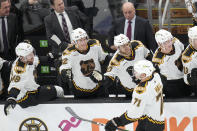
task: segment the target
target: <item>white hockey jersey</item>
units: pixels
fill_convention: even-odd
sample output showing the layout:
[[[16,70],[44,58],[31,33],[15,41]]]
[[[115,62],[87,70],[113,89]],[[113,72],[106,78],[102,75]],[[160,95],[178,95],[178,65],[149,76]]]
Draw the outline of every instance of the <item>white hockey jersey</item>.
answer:
[[[184,49],[184,46],[178,39],[174,38],[174,45],[173,43],[174,49],[169,55],[162,53],[160,48],[158,48],[155,52],[153,56],[152,62],[157,64],[159,66],[160,72],[163,75],[167,77],[167,80],[170,80],[179,79],[183,78],[183,74],[184,76],[182,69],[181,55]]]
[[[187,74],[191,73],[191,71],[193,68],[197,68],[197,50],[194,49],[190,43],[182,54],[182,61],[184,68],[184,82],[189,85],[189,84],[187,80]]]
[[[112,58],[108,67],[107,71],[104,75],[109,77],[113,80],[117,77],[119,78],[122,86],[128,91],[133,91],[133,88],[137,85],[133,82],[132,78],[127,71],[128,68],[132,66],[133,67],[135,61],[145,59],[149,54],[149,50],[139,41],[137,41],[131,45],[131,51],[132,53],[130,57],[126,57],[120,54],[119,51],[116,51],[116,52]]]
[[[20,92],[17,97],[18,102],[19,101],[25,99],[25,96],[29,95],[28,94],[28,92],[37,91],[37,89],[39,86],[35,81],[35,76],[33,76],[37,74],[34,74],[35,68],[38,65],[39,61],[37,56],[35,56],[34,59],[33,65],[24,64],[24,63],[20,61],[19,57],[16,59],[12,65],[12,67],[10,77],[10,84],[8,88],[8,92],[9,91],[13,88],[20,90]]]
[[[133,97],[131,103],[126,112],[124,115],[126,119],[132,122],[139,120],[142,120],[147,119],[151,122],[157,124],[164,124],[163,101],[163,95],[162,93],[163,85],[161,81],[161,79],[158,73],[154,73],[151,77],[149,77],[146,81],[142,82],[136,86],[133,93]]]
[[[104,52],[98,40],[91,39],[93,40],[89,40],[88,43],[87,52],[83,53],[82,53],[75,48],[75,45],[72,46],[68,48],[63,52],[62,59],[62,64],[60,67],[60,74],[63,69],[71,69],[72,71],[72,80],[74,85],[76,89],[87,92],[92,92],[98,88],[99,86],[99,84],[98,83],[94,83],[88,76],[87,74],[92,70],[96,70],[101,72],[101,67],[100,62],[104,61],[106,57],[108,54]]]

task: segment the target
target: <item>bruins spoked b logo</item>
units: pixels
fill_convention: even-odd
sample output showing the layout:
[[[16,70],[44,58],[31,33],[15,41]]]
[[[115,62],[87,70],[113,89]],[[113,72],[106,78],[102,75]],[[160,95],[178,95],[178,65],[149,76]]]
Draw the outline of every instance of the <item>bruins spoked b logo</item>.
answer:
[[[25,120],[21,123],[21,124],[19,128],[19,131],[48,131],[48,129],[45,123],[39,119],[37,118],[29,118]]]

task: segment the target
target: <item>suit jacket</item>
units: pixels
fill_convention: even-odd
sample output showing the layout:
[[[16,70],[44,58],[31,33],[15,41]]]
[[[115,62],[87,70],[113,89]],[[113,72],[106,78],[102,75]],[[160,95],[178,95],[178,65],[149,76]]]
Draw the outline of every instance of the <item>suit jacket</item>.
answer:
[[[6,53],[5,51],[2,53],[0,53],[0,57],[1,57],[7,60],[14,60],[16,58],[15,51],[15,47],[17,46],[18,42],[21,42],[23,38],[22,34],[23,36],[23,33],[20,24],[21,24],[23,23],[19,23],[18,20],[18,19],[15,14],[10,13],[10,14],[7,18],[8,34],[8,41],[9,45],[8,47],[9,49]]]
[[[52,52],[55,57],[59,57],[57,56],[61,55],[61,53],[67,46],[70,42],[66,41],[66,39],[65,39],[63,31],[60,25],[57,17],[54,11],[49,14],[51,15],[46,16],[44,20],[45,24],[47,37],[49,44],[52,48]],[[65,13],[67,13],[73,27],[73,29],[80,28],[78,27],[83,28],[83,26],[80,19],[79,14],[77,14],[73,8],[68,8],[64,10],[67,12]],[[55,35],[61,40],[61,44],[58,46],[52,39],[51,41],[51,36],[52,36]]]
[[[157,47],[157,45],[155,39],[153,35],[153,31],[151,25],[150,26],[149,21],[145,19],[138,16],[136,16],[135,22],[134,39],[134,40],[138,40],[142,42],[147,48],[153,50],[151,51],[155,51]],[[122,17],[118,19],[111,24],[113,24],[112,27],[109,32],[109,44],[110,46],[113,45],[114,41],[114,36],[121,34],[121,33],[124,34],[125,19],[126,18]]]

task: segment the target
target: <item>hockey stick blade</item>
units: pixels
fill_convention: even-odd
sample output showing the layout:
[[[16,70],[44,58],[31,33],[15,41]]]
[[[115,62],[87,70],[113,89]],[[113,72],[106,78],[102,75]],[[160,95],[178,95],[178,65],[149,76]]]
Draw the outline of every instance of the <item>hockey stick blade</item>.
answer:
[[[94,121],[86,119],[80,117],[73,111],[71,107],[65,107],[66,111],[68,112],[74,117],[80,120],[85,121],[98,125],[105,126],[105,124]],[[118,130],[123,131],[127,131],[129,130],[120,129],[122,128],[117,128]]]

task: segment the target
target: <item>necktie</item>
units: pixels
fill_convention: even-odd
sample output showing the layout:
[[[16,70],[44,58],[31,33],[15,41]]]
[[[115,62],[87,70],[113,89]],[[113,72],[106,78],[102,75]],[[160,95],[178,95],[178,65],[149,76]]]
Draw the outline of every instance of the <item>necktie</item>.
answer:
[[[70,43],[70,38],[68,30],[67,23],[63,14],[62,13],[60,14],[62,17],[62,24],[63,30],[66,40],[66,41]]]
[[[3,43],[4,47],[1,48],[3,48],[3,52],[6,52],[4,53],[8,52],[8,42],[7,35],[5,21],[3,16],[2,18],[2,29]]]
[[[131,39],[131,33],[132,35],[131,28],[131,21],[128,21],[127,36],[129,39],[130,41]]]

